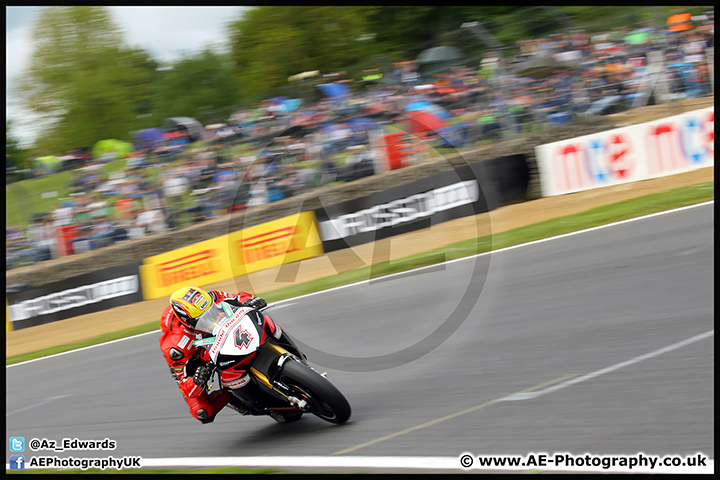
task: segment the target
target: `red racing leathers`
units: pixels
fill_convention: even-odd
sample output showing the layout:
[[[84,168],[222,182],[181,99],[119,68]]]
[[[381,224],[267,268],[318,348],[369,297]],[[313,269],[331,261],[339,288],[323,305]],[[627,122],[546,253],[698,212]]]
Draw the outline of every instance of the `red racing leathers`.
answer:
[[[209,360],[206,350],[193,345],[196,335],[193,331],[180,322],[179,318],[175,314],[171,306],[167,306],[161,317],[161,324],[162,334],[160,340],[160,347],[167,362],[189,407],[191,415],[203,423],[213,422],[215,415],[230,401],[230,394],[225,390],[214,391],[211,395],[201,386],[196,385],[193,380],[195,369]],[[253,298],[252,294],[245,292],[240,292],[232,294],[226,292],[209,290],[208,292],[216,304],[227,299],[236,299],[240,304]]]

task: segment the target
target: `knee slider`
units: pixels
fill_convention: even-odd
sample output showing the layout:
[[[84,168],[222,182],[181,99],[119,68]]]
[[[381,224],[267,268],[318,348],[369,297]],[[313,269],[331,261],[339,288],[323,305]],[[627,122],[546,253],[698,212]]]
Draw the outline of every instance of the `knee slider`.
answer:
[[[198,410],[195,413],[196,418],[203,424],[211,423],[214,421],[215,415],[208,417],[207,411],[202,408]]]

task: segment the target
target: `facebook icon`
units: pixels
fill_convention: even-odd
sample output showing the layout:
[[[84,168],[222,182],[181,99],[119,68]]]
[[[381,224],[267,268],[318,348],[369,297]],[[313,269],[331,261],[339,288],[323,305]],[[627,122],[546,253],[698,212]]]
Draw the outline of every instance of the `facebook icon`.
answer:
[[[24,455],[11,455],[10,458],[10,469],[13,470],[24,470]]]

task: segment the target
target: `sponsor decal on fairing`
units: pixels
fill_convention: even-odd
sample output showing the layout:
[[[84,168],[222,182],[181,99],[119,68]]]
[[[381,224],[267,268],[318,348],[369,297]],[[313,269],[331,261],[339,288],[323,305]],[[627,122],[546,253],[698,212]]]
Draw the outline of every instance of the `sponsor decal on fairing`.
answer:
[[[238,379],[228,382],[222,381],[222,386],[226,388],[235,389],[245,386],[250,380],[250,377],[247,373]]]

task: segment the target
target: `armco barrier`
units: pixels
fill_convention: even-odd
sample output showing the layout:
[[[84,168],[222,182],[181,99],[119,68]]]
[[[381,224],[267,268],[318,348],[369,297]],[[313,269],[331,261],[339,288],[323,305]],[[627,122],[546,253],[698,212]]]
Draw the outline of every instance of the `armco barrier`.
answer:
[[[674,174],[714,165],[714,106],[654,121],[648,122],[543,145],[536,147],[543,196],[558,195]]]
[[[143,300],[139,271],[140,261],[124,265],[107,268],[61,281],[13,292],[6,292],[10,325],[6,328],[14,330],[30,327],[133,303]]]

